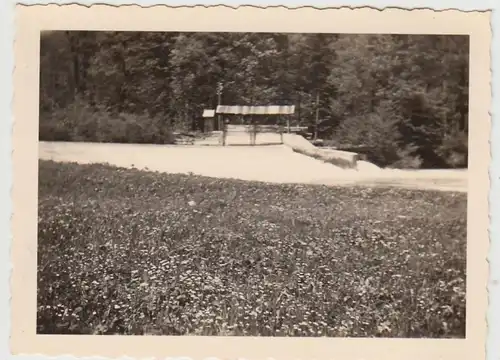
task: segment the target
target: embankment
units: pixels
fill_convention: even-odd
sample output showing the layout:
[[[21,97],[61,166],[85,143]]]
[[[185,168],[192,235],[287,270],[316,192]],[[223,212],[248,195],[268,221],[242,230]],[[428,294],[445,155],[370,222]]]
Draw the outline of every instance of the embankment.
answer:
[[[284,144],[290,147],[295,152],[338,166],[343,168],[356,169],[359,158],[359,154],[355,153],[330,149],[317,148],[302,136],[294,134],[283,134],[283,140]]]

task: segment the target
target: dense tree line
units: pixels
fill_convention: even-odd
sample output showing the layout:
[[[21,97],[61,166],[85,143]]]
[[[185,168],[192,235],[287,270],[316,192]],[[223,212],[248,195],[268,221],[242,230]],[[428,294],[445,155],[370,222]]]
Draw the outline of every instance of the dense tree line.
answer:
[[[200,121],[203,109],[216,107],[218,102],[217,87],[222,85],[221,104],[236,105],[294,104],[297,108],[292,123],[308,126],[318,137],[334,144],[369,148],[369,159],[381,165],[404,167],[465,167],[467,162],[469,38],[465,36],[427,35],[268,34],[258,33],[171,33],[149,32],[57,32],[42,33],[40,56],[40,140],[73,140],[148,143],[172,143],[174,130],[194,130]]]

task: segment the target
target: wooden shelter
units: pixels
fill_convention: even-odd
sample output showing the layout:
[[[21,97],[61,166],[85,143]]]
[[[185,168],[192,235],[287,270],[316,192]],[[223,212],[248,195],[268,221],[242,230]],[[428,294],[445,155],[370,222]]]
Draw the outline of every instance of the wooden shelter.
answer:
[[[202,116],[203,120],[203,126],[204,132],[208,132],[212,131],[216,128],[215,119],[215,110],[213,109],[204,109],[203,112]]]
[[[282,126],[281,121],[283,116],[286,116],[287,124],[287,128],[290,128],[290,123],[288,115],[293,115],[295,112],[295,105],[279,105],[257,106],[233,105],[219,105],[216,109],[216,114],[232,116],[238,116],[242,123],[250,122],[253,123],[257,123],[260,125],[269,125],[269,122],[265,121],[271,117],[277,117],[277,120],[273,120],[270,124],[277,126]]]
[[[290,129],[289,115],[293,115],[295,111],[295,105],[278,105],[256,106],[234,105],[218,105],[216,109],[216,113],[219,117],[223,117],[222,122],[225,124],[222,126],[223,132],[223,144],[225,144],[225,137],[228,131],[228,125],[235,122],[229,119],[235,117],[240,120],[235,123],[241,125],[247,125],[246,129],[250,134],[252,144],[255,144],[255,139],[257,132],[274,132],[283,134],[284,123],[282,121],[282,117],[286,116],[287,129]],[[269,121],[270,117],[277,117],[277,120]]]

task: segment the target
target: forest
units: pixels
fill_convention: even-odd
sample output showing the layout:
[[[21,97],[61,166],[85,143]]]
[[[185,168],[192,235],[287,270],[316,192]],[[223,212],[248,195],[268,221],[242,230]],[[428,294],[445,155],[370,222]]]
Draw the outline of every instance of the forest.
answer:
[[[41,33],[40,54],[40,109],[39,138],[43,141],[73,141],[168,144],[175,142],[174,132],[196,132],[204,109],[213,109],[220,101],[225,105],[295,105],[294,124],[309,127],[316,137],[333,146],[359,146],[369,150],[367,154],[369,160],[381,166],[404,168],[467,168],[468,143],[469,37],[460,35],[225,33],[124,32],[51,31]]]

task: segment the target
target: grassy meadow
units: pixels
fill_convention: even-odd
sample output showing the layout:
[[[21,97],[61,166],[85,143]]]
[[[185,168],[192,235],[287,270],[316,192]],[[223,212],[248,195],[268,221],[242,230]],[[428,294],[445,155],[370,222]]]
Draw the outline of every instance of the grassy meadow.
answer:
[[[48,334],[136,334],[183,335],[405,337],[465,337],[466,206],[466,194],[385,188],[274,184],[130,170],[103,165],[62,164],[40,160],[39,180],[37,332]]]

